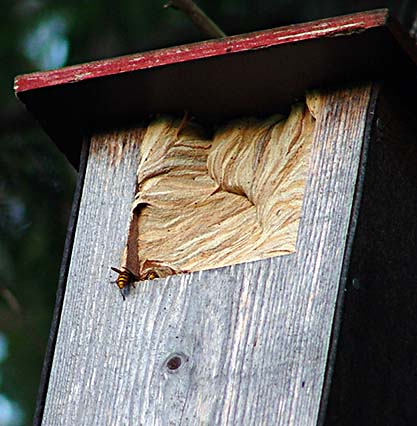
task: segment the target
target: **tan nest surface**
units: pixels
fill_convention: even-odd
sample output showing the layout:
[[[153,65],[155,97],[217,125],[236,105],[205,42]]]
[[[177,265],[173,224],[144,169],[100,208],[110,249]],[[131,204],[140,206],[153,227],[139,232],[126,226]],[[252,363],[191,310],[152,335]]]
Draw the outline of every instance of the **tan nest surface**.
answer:
[[[277,115],[261,120],[252,118],[233,121],[217,129],[212,138],[208,138],[203,128],[192,122],[186,122],[165,116],[156,119],[147,126],[141,145],[141,158],[138,170],[137,192],[133,208],[136,229],[140,276],[145,277],[151,270],[161,277],[174,273],[202,270],[295,252],[298,227],[310,155],[315,119],[304,104],[296,104],[288,117]]]

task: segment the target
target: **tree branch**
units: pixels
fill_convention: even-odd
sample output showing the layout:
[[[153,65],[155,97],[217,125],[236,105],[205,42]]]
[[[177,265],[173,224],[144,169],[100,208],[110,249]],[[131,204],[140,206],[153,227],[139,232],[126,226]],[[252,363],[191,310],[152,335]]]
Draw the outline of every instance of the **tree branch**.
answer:
[[[167,8],[172,7],[180,10],[190,18],[195,25],[207,35],[212,38],[219,38],[227,36],[226,35],[192,0],[169,0],[169,2],[163,7]]]

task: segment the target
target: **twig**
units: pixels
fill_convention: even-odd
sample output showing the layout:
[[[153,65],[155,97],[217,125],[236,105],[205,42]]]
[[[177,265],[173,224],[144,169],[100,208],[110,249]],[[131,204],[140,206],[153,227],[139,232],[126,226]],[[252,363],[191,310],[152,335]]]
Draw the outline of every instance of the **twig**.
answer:
[[[19,302],[15,296],[11,291],[11,290],[5,287],[0,287],[0,294],[4,299],[9,306],[12,311],[18,314],[20,314],[22,310]]]
[[[172,7],[180,10],[188,16],[196,26],[202,30],[205,34],[212,38],[218,38],[227,36],[192,0],[169,0],[167,4],[163,7],[167,8]]]

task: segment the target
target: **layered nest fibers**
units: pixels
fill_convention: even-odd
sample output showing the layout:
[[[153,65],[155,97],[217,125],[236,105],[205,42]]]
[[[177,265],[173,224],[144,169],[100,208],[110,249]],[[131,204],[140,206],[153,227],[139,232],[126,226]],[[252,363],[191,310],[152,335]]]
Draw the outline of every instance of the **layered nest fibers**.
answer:
[[[137,175],[137,190],[132,212],[133,228],[137,241],[137,247],[130,246],[129,250],[137,250],[139,277],[147,277],[151,271],[156,276],[161,277],[177,273],[202,270],[292,253],[295,249],[315,123],[312,112],[318,103],[310,100],[313,105],[309,110],[304,103],[294,105],[289,116],[275,115],[265,119],[248,118],[235,120],[217,129],[212,137],[208,137],[204,128],[193,121],[186,121],[167,116],[158,117],[148,125],[141,143],[141,157]]]

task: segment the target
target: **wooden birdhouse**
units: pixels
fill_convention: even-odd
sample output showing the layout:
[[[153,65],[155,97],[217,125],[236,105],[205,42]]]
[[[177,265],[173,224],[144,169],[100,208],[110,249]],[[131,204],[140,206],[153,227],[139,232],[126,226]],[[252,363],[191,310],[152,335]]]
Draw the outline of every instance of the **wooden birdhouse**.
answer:
[[[35,419],[45,425],[313,425],[327,417],[328,424],[378,424],[371,421],[353,421],[354,416],[378,415],[375,407],[392,407],[380,416],[388,420],[411,405],[411,398],[397,398],[415,385],[405,377],[415,375],[417,254],[417,187],[416,52],[412,43],[384,9],[154,51],[17,77],[15,84],[17,96],[79,171],[79,177],[66,245],[55,313]],[[391,368],[400,369],[397,381],[389,380]]]

